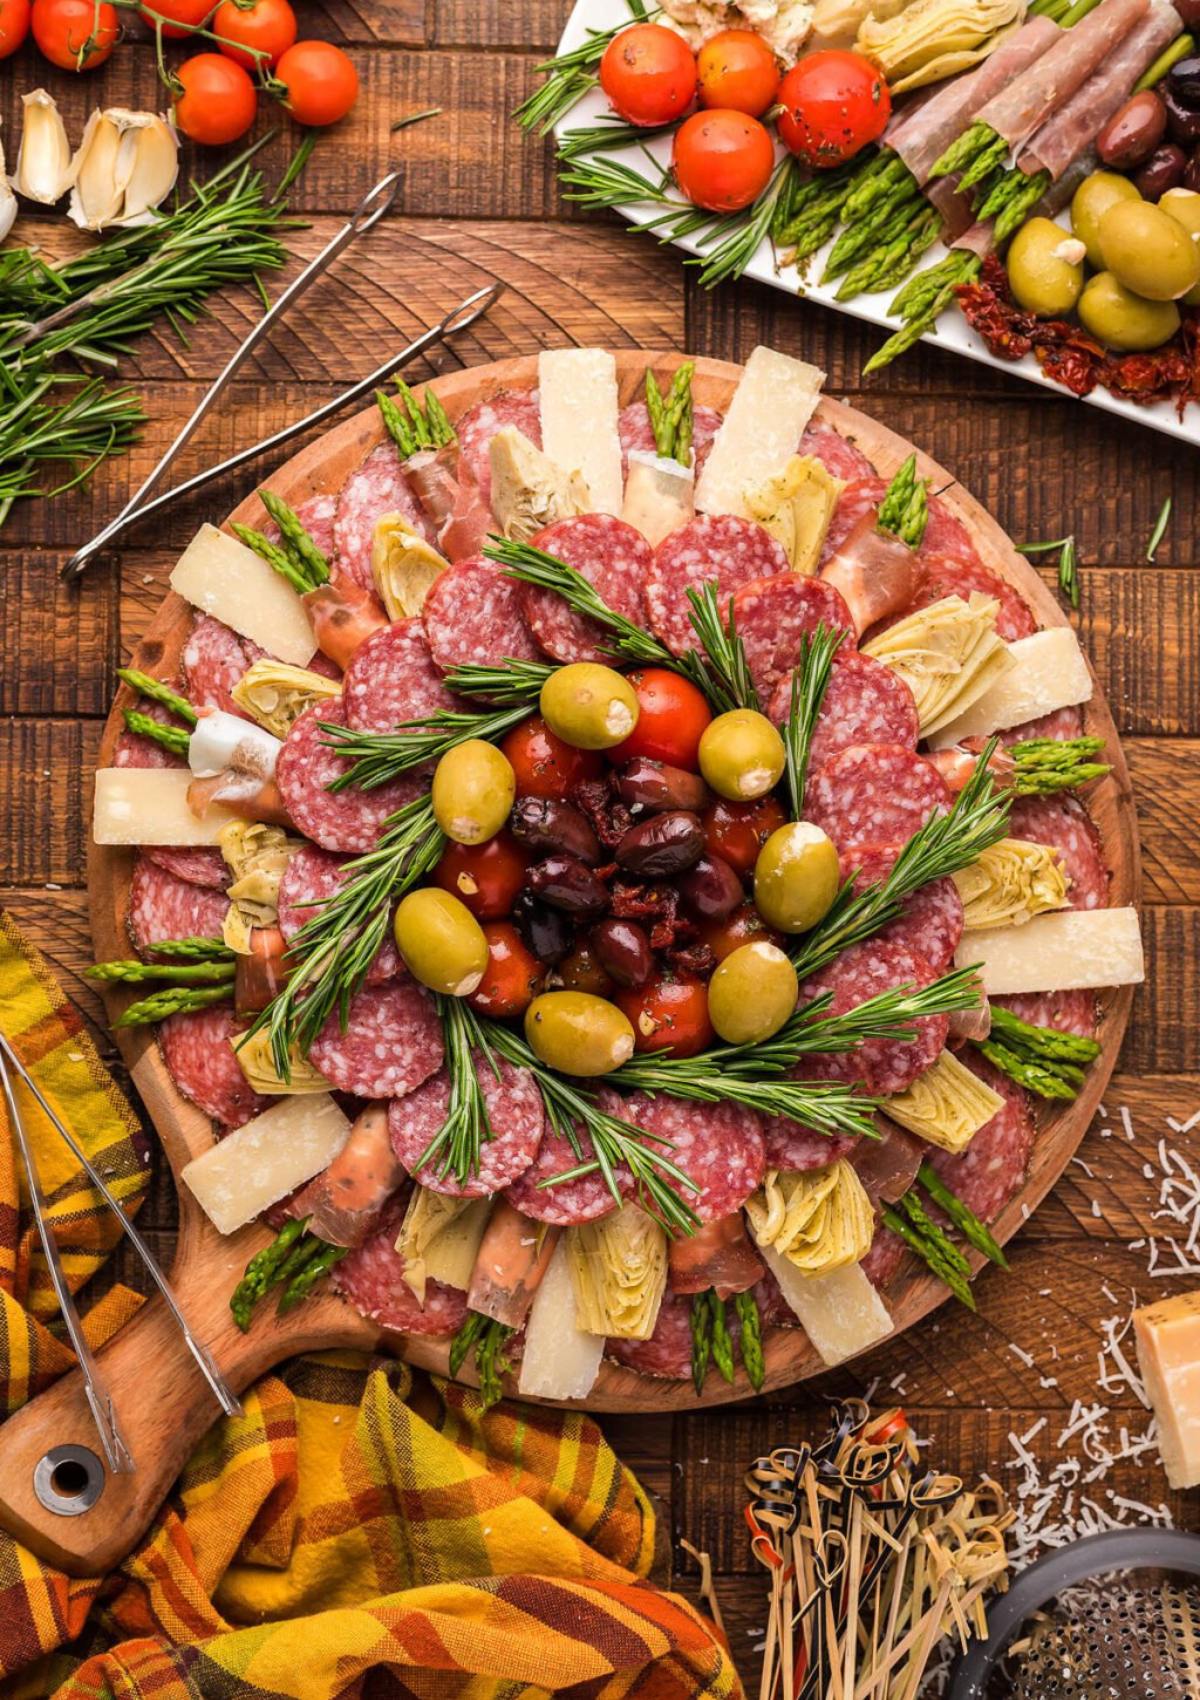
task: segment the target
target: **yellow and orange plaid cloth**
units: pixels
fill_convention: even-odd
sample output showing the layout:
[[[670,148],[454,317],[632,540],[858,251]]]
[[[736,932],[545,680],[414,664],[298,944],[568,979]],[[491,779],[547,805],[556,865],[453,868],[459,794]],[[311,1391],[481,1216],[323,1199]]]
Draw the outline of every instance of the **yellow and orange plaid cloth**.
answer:
[[[324,1700],[340,1695],[505,1700],[565,1693],[598,1700],[742,1696],[737,1674],[714,1627],[682,1598],[650,1584],[655,1518],[645,1494],[586,1416],[505,1402],[485,1414],[475,1392],[360,1353],[330,1352],[295,1360],[244,1396],[244,1416],[217,1423],[196,1451],[151,1530],[118,1570],[106,1578],[75,1580],[42,1563],[0,1531],[0,1692],[9,1700],[51,1695],[67,1700],[188,1696]],[[45,965],[0,915],[3,1026],[55,1106],[134,1204],[146,1183],[135,1118],[107,1075]],[[10,1412],[72,1361],[52,1326],[47,1283],[24,1221],[9,1130],[0,1125],[0,1392]],[[73,1285],[81,1286],[112,1247],[114,1232],[31,1110],[29,1117]],[[89,1333],[102,1340],[138,1301],[114,1288],[85,1317]]]

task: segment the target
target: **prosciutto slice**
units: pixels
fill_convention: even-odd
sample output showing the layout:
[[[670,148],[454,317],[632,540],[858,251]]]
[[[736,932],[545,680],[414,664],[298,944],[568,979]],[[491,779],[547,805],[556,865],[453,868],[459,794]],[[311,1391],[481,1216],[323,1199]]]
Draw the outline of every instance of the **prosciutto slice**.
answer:
[[[973,121],[986,124],[1012,147],[1019,150],[1029,138],[1071,99],[1081,86],[1120,45],[1149,11],[1151,0],[1103,0],[1101,5],[1064,33],[1025,70],[976,112]]]
[[[1057,181],[1053,182],[1028,216],[1043,216],[1052,219],[1070,203],[1077,187],[1098,165],[1093,147],[1087,146]],[[983,223],[977,222],[950,244],[956,250],[970,250],[984,260],[996,247],[993,223]]]
[[[863,515],[819,573],[821,580],[833,586],[844,598],[859,636],[871,626],[910,606],[921,573],[916,553],[901,538],[877,527],[877,509]]]

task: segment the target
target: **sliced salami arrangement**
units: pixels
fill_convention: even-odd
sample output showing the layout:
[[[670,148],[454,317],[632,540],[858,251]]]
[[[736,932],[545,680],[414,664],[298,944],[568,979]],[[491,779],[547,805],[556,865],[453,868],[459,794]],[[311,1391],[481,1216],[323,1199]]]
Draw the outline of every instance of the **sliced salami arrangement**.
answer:
[[[602,349],[554,350],[494,387],[450,381],[381,401],[377,430],[336,488],[323,489],[310,449],[301,504],[268,489],[226,530],[204,527],[171,576],[182,603],[157,673],[129,667],[95,791],[93,833],[120,898],[125,944],[90,971],[111,992],[117,1029],[151,1030],[182,1107],[211,1122],[180,1182],[221,1235],[246,1231],[250,1259],[229,1300],[238,1327],[324,1290],[390,1335],[452,1341],[449,1362],[498,1398],[507,1384],[536,1398],[598,1398],[610,1378],[693,1381],[697,1398],[786,1379],[789,1365],[841,1363],[907,1324],[906,1294],[969,1296],[970,1274],[1012,1227],[1035,1147],[1102,1074],[1107,1000],[1143,975],[1136,914],[1113,897],[1112,838],[1094,811],[1120,755],[1093,731],[1092,678],[1066,625],[1045,624],[1035,577],[933,496],[915,455],[821,399],[821,372],[761,347],[731,381],[688,361],[618,362]]]

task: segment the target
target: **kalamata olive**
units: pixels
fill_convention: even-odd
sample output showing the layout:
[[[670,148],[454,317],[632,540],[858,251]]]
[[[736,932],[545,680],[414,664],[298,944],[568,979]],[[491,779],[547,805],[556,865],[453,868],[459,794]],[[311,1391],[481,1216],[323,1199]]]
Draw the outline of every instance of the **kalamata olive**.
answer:
[[[1196,147],[1193,152],[1186,166],[1181,186],[1200,193],[1200,147]]]
[[[630,987],[642,985],[649,976],[654,962],[647,934],[633,921],[611,917],[597,923],[590,935],[590,943],[598,961],[607,974],[621,986]]]
[[[1174,0],[1174,8],[1185,30],[1190,31],[1200,22],[1200,0]]]
[[[1187,159],[1182,148],[1172,142],[1159,146],[1133,177],[1134,186],[1146,201],[1157,203],[1163,194],[1185,182],[1187,167]]]
[[[530,849],[542,854],[555,852],[570,855],[590,867],[602,861],[602,851],[599,841],[583,814],[571,805],[556,799],[529,796],[518,799],[511,813],[509,827],[512,836]]]
[[[543,902],[528,890],[520,890],[514,900],[512,907],[512,918],[524,942],[540,962],[553,963],[561,961],[571,949],[573,941],[572,927],[566,916]]]
[[[573,856],[556,855],[547,858],[530,869],[525,882],[533,893],[554,908],[583,919],[594,918],[604,913],[609,905],[609,894],[607,888],[594,872]]]
[[[1169,83],[1164,87],[1162,95],[1167,115],[1169,134],[1174,141],[1190,146],[1200,139],[1200,107],[1186,103]]]
[[[719,920],[730,914],[745,898],[741,878],[729,863],[706,852],[697,862],[693,868],[681,876],[678,882],[681,895],[694,913],[707,920]]]
[[[640,808],[650,812],[678,809],[701,811],[712,799],[701,776],[681,768],[647,758],[636,758],[625,767],[618,780],[618,790],[622,800],[632,808]]]
[[[658,878],[678,875],[695,866],[704,848],[703,828],[699,816],[688,811],[675,810],[655,815],[637,823],[623,834],[614,851],[615,860],[624,868],[647,877]]]
[[[1177,61],[1169,72],[1164,85],[1164,91],[1174,95],[1185,105],[1200,109],[1200,56],[1193,54]]]
[[[1166,129],[1167,113],[1162,97],[1154,90],[1147,89],[1131,97],[1104,125],[1096,139],[1096,152],[1103,165],[1125,171],[1148,159],[1162,139]]]

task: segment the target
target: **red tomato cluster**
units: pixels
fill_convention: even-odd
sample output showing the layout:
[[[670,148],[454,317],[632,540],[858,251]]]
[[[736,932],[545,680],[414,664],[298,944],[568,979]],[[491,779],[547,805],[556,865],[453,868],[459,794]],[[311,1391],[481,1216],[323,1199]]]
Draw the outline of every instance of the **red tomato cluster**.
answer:
[[[774,140],[762,117],[778,106],[778,133],[785,146],[811,168],[829,168],[849,159],[881,134],[891,112],[886,79],[870,61],[855,52],[826,50],[806,56],[782,78],[769,44],[752,29],[727,29],[710,38],[695,56],[681,36],[662,24],[642,23],[620,32],[608,45],[600,62],[600,83],[615,113],[628,123],[652,129],[681,122],[673,138],[672,170],[681,192],[698,207],[718,213],[733,213],[753,203],[768,185],[775,163]]]

